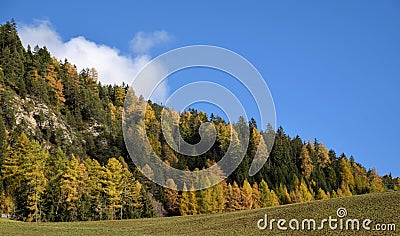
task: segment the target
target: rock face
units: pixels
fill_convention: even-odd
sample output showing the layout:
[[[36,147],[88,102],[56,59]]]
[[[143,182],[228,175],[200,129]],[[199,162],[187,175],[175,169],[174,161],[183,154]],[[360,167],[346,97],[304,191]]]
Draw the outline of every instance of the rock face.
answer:
[[[68,124],[64,121],[63,116],[55,111],[47,105],[29,97],[23,99],[16,95],[7,101],[3,104],[13,111],[15,119],[15,125],[20,127],[30,136],[39,137],[43,137],[43,133],[49,135],[53,134],[57,132],[62,132],[64,141],[66,145],[72,144],[77,138],[74,132]]]

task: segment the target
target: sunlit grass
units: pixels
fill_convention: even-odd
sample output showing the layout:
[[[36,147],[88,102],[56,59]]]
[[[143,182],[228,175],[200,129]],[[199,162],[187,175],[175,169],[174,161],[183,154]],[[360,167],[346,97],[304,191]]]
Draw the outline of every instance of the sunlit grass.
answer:
[[[0,235],[94,235],[217,235],[275,235],[279,234],[288,235],[302,235],[306,234],[321,235],[400,235],[400,192],[387,192],[383,193],[372,194],[305,203],[282,206],[253,210],[239,211],[229,213],[178,217],[112,221],[81,222],[61,223],[27,223],[0,219]],[[348,213],[347,218],[370,219],[377,223],[396,223],[396,232],[390,232],[339,230],[331,230],[326,226],[324,230],[306,231],[279,231],[275,224],[273,230],[268,229],[262,230],[257,229],[257,221],[267,213],[269,219],[273,218],[278,219],[282,218],[289,220],[294,218],[300,220],[307,218],[312,218],[319,221],[330,216],[338,218],[335,211],[340,207],[346,208]]]

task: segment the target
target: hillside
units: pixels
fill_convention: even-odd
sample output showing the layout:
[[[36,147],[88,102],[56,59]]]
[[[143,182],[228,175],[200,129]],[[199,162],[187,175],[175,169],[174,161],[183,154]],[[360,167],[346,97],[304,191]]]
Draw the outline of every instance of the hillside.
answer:
[[[191,108],[180,113],[151,101],[145,101],[138,95],[128,99],[128,109],[133,117],[131,127],[141,127],[138,137],[146,136],[152,147],[134,141],[135,151],[133,155],[140,160],[151,156],[151,148],[165,164],[180,170],[201,170],[216,164],[225,154],[232,142],[239,149],[243,148],[243,159],[240,164],[228,178],[213,187],[199,191],[176,191],[156,185],[143,176],[138,167],[150,174],[159,174],[159,169],[141,164],[134,165],[126,149],[122,129],[122,113],[128,85],[104,85],[98,82],[98,74],[95,68],[79,70],[66,59],[59,61],[44,47],[35,46],[24,48],[19,38],[16,24],[12,21],[0,26],[0,213],[18,220],[44,222],[111,220],[119,220],[160,216],[190,215],[228,212],[362,194],[400,189],[400,178],[394,178],[389,174],[382,176],[374,169],[367,169],[353,157],[327,147],[320,141],[302,140],[300,136],[290,137],[283,128],[259,130],[255,119],[246,120],[241,116],[237,122],[230,123],[219,117]],[[176,151],[168,145],[161,127],[161,114],[164,110],[178,121],[180,134],[187,143],[194,144],[200,142],[199,126],[209,121],[216,129],[216,140],[207,152],[194,158]],[[255,176],[249,176],[249,170],[259,146],[267,143],[271,133],[275,135],[274,144],[265,148],[271,154],[263,153],[263,158],[269,158]],[[189,190],[191,183],[176,183],[171,179],[164,179],[170,186],[187,184]],[[239,140],[240,135],[249,132],[248,140]],[[140,107],[146,107],[143,118]]]
[[[221,214],[175,217],[151,219],[144,219],[117,221],[80,222],[70,223],[26,223],[7,220],[0,220],[0,235],[7,235],[88,235],[271,235],[270,229],[261,230],[257,229],[257,221],[267,213],[269,218],[299,219],[299,221],[306,218],[319,221],[330,216],[337,219],[337,209],[341,207],[346,208],[348,215],[342,219],[364,219],[368,218],[372,220],[371,227],[374,223],[396,224],[396,231],[367,231],[360,229],[360,231],[352,230],[331,230],[326,226],[324,230],[306,231],[311,235],[395,235],[400,233],[400,217],[398,207],[400,200],[400,192],[387,192],[318,201],[252,210],[247,210]],[[304,235],[305,231],[279,231],[275,224],[271,234]]]

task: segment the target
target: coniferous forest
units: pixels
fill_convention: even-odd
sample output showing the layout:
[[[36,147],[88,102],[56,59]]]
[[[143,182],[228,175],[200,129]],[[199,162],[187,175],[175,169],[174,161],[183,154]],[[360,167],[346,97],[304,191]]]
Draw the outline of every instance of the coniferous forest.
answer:
[[[217,139],[210,151],[194,159],[177,153],[169,147],[162,133],[160,125],[162,106],[139,97],[136,101],[147,102],[146,117],[146,131],[152,147],[165,163],[173,167],[184,170],[200,170],[208,167],[219,161],[228,148],[233,126],[249,128],[250,134],[249,144],[244,159],[236,170],[224,181],[210,188],[198,191],[178,191],[156,185],[141,174],[130,159],[125,146],[121,124],[124,99],[129,87],[125,84],[119,85],[103,85],[98,80],[98,73],[94,67],[79,71],[69,60],[57,61],[46,48],[33,45],[24,48],[19,38],[15,22],[11,21],[0,26],[0,212],[2,216],[27,221],[58,221],[113,220],[150,217],[214,213],[265,207],[376,192],[400,190],[400,178],[394,178],[389,174],[380,177],[375,169],[366,169],[351,156],[336,152],[317,140],[302,140],[299,136],[289,137],[280,126],[276,131],[275,141],[268,160],[255,176],[248,175],[251,162],[265,131],[258,130],[255,119],[248,121],[240,119],[233,125],[217,116],[192,109],[178,114],[181,134],[188,143],[197,143],[200,139],[198,129],[203,122],[210,121],[216,127]],[[173,187],[176,183],[168,178],[165,185]],[[154,171],[147,165],[147,173]]]

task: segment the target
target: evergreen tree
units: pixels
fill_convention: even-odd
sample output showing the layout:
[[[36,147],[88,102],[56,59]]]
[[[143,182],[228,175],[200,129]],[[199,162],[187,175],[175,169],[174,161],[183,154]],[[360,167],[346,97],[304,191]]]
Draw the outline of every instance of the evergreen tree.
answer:
[[[141,201],[142,205],[141,209],[141,213],[140,217],[143,218],[151,218],[156,216],[156,213],[153,206],[151,198],[146,192],[144,188],[141,188],[140,194],[141,192]]]
[[[184,182],[183,191],[180,199],[179,210],[180,214],[183,215],[188,215],[189,213],[189,196],[187,188],[185,183]]]
[[[368,172],[368,175],[370,187],[370,192],[381,192],[385,190],[385,188],[383,184],[382,179],[378,174],[376,168],[374,168]]]
[[[27,156],[22,165],[22,167],[24,170],[25,182],[30,192],[28,192],[27,201],[27,208],[30,212],[28,216],[27,221],[31,221],[35,220],[37,222],[41,220],[41,205],[44,192],[48,181],[45,175],[45,166],[46,162],[49,158],[49,154],[45,148],[41,147],[37,141],[33,141],[30,155]]]
[[[368,192],[369,184],[366,169],[353,162],[351,164],[352,166],[354,178],[355,187],[355,192],[358,194],[362,194]]]
[[[311,157],[310,156],[309,152],[306,145],[303,145],[302,149],[301,150],[300,158],[299,158],[301,162],[300,167],[302,171],[302,175],[307,179],[309,179],[311,174],[313,170],[313,166]]]
[[[41,208],[42,198],[48,181],[45,175],[45,166],[46,162],[49,158],[49,153],[36,141],[30,141],[23,132],[7,149],[4,160],[2,172],[6,187],[12,194],[13,200],[20,211],[16,213],[21,217],[26,217],[28,221],[35,221],[37,222],[41,220]]]
[[[394,182],[395,182],[394,185],[393,190],[398,191],[400,191],[400,178],[398,178],[400,177],[396,178]]]
[[[241,190],[237,183],[234,181],[232,185],[229,184],[228,186],[227,203],[227,208],[226,206],[227,211],[243,210],[243,203]]]
[[[5,90],[4,86],[5,88],[5,79],[2,67],[0,65],[0,91],[4,91]]]
[[[208,187],[208,188],[200,190],[197,191],[197,197],[198,201],[199,213],[205,214],[203,213],[208,213],[212,212],[213,204],[212,188],[210,187]],[[207,180],[203,180],[208,184],[210,183],[208,179],[206,176]]]
[[[103,191],[103,183],[102,179],[106,174],[104,169],[96,160],[92,159],[87,159],[84,163],[87,168],[87,172],[88,176],[87,180],[88,194],[88,200],[92,207],[92,220],[103,220],[103,210],[106,206],[106,202],[103,200],[104,196]]]
[[[341,183],[342,190],[347,190],[348,187],[349,189],[350,193],[353,188],[354,188],[355,182],[351,167],[350,162],[346,157],[341,157],[339,165],[340,169]]]
[[[63,92],[63,85],[59,79],[58,78],[58,74],[56,71],[55,65],[56,66],[60,67],[59,66],[58,62],[54,59],[52,64],[48,66],[47,71],[46,80],[53,93],[51,97],[54,101],[58,102],[55,105],[59,104],[62,105],[64,104],[65,100]]]
[[[115,158],[110,158],[107,163],[105,171],[104,186],[104,191],[107,197],[107,205],[109,212],[109,219],[113,220],[116,219],[117,211],[122,211],[122,201],[123,187],[124,189],[123,182],[123,168],[121,163]]]
[[[190,188],[192,189],[188,191],[185,183],[184,185],[182,195],[180,201],[180,208],[179,208],[181,215],[194,215],[198,213],[198,208],[197,201],[194,189]]]
[[[6,145],[7,139],[5,127],[3,119],[2,112],[0,112],[0,170],[2,169],[2,165],[4,157],[4,154],[6,150]],[[2,190],[1,187],[2,185],[0,181],[0,190]]]
[[[188,190],[189,196],[189,211],[188,213],[192,215],[198,214],[199,213],[199,209],[198,205],[195,191],[192,185],[192,187],[189,192]]]
[[[213,202],[212,200],[213,205],[212,210],[213,213],[220,213],[224,211],[225,209],[227,199],[226,201],[226,199],[224,190],[225,190],[226,183],[223,181],[212,187],[212,196]]]
[[[342,182],[341,186],[337,191],[337,196],[339,197],[352,196],[352,193],[350,189],[348,184],[344,182]]]
[[[277,191],[277,194],[279,198],[281,203],[283,204],[287,204],[291,203],[290,193],[289,195],[287,188],[281,184],[280,185]]]
[[[272,206],[276,206],[280,205],[279,203],[279,199],[275,192],[272,190],[271,191],[271,200]]]
[[[260,193],[259,191],[257,182],[255,182],[252,187],[252,203],[253,203],[251,207],[252,209],[256,209],[260,208]]]
[[[328,150],[326,148],[323,144],[322,142],[318,144],[317,149],[318,161],[319,167],[323,168],[327,168],[330,164],[330,158],[328,154]]]
[[[151,202],[151,200],[149,204],[149,199],[144,188],[141,183],[137,180],[135,178],[129,169],[127,164],[121,156],[119,159],[123,167],[122,184],[122,209],[120,212],[120,219],[137,218],[141,216],[146,215],[146,217],[152,217],[153,213]],[[139,216],[138,212],[142,212],[140,216]],[[144,209],[141,211],[142,207],[147,209]]]
[[[79,164],[79,160],[72,155],[71,159],[68,163],[66,168],[66,172],[63,174],[61,182],[61,195],[63,198],[63,203],[65,204],[65,208],[68,214],[68,219],[71,221],[75,221],[78,216],[78,203],[81,199],[80,200],[81,194],[80,190],[83,183],[83,177],[80,170]]]
[[[271,191],[270,190],[267,183],[263,180],[262,180],[260,184],[260,189],[259,187],[260,193],[260,203],[261,207],[268,207],[273,206],[273,200],[271,195]]]
[[[317,200],[321,200],[328,199],[328,197],[324,190],[320,188],[319,187],[316,197]]]
[[[4,214],[11,215],[13,213],[14,203],[14,202],[11,196],[8,193],[7,195],[3,192],[1,192],[0,197],[0,214]]]
[[[50,156],[50,160],[46,163],[45,174],[48,180],[48,183],[44,194],[43,207],[45,212],[43,220],[46,221],[60,221],[64,220],[62,216],[62,211],[63,197],[61,193],[61,188],[63,177],[67,170],[68,160],[65,154],[59,147],[54,154]]]
[[[253,193],[252,188],[248,181],[246,179],[243,184],[243,186],[241,191],[242,207],[244,209],[252,209],[253,203]]]
[[[301,199],[305,202],[311,201],[314,200],[313,195],[308,188],[304,180],[302,180],[300,185],[299,190],[301,195]]]
[[[165,188],[163,189],[164,193],[164,198],[166,202],[165,205],[166,205],[166,209],[170,215],[177,215],[179,212],[179,194],[178,196],[177,186],[173,180],[174,179],[167,179],[166,184],[167,188]]]

